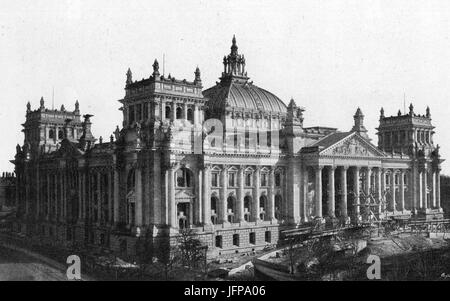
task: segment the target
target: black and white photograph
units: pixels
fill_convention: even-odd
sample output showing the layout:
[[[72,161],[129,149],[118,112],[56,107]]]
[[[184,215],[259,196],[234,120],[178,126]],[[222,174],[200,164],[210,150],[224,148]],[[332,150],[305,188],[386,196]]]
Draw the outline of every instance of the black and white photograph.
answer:
[[[270,282],[333,281],[450,281],[450,116],[450,1],[343,1],[169,0],[165,1],[47,0],[0,1],[0,107],[0,281],[139,281],[180,283],[176,296],[206,296],[210,299],[240,296],[263,296],[270,293]]]

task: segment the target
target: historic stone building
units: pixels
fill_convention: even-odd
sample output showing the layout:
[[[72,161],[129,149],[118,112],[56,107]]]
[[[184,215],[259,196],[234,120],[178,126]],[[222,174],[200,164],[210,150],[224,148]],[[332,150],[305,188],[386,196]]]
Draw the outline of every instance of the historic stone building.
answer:
[[[245,57],[240,54],[234,37],[230,54],[223,58],[223,73],[215,86],[203,91],[200,70],[196,68],[193,82],[160,75],[158,61],[154,62],[152,76],[135,82],[129,69],[126,76],[125,96],[120,100],[124,123],[108,139],[94,138],[91,132],[91,115],[85,115],[81,121],[78,101],[74,111],[46,109],[42,98],[39,109],[33,111],[28,103],[24,127],[25,139],[23,146],[18,145],[15,160],[17,179],[17,222],[14,228],[42,241],[66,244],[76,243],[112,249],[121,254],[133,255],[136,251],[136,242],[144,238],[158,248],[160,243],[174,237],[184,228],[192,228],[209,247],[211,254],[246,251],[277,243],[281,230],[317,220],[332,226],[343,222],[359,223],[370,219],[388,216],[441,218],[439,171],[440,165],[439,147],[434,145],[430,109],[423,115],[415,114],[412,104],[407,114],[389,117],[381,109],[378,146],[371,143],[364,125],[364,116],[360,109],[355,110],[353,129],[344,132],[328,127],[304,127],[304,109],[291,100],[287,105],[275,95],[255,85],[247,75]]]
[[[16,184],[15,177],[14,173],[7,172],[3,172],[0,178],[0,211],[2,211],[4,206],[7,207],[13,207],[15,204],[16,196],[15,198],[16,187],[15,189]]]

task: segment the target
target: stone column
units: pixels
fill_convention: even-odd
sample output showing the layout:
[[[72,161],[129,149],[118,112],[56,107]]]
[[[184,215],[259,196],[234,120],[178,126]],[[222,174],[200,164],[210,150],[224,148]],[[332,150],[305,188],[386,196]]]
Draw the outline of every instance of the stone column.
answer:
[[[341,175],[341,192],[342,190],[341,209],[340,216],[345,218],[348,216],[347,207],[347,201],[348,203],[347,196],[347,174],[348,166],[344,166],[340,169]]]
[[[239,170],[238,179],[237,203],[238,207],[237,217],[239,223],[245,222],[244,215],[244,174],[245,166],[240,166]]]
[[[423,191],[423,171],[419,170],[419,203],[419,208],[422,209],[424,208]]]
[[[307,207],[309,188],[308,186],[309,182],[309,177],[308,168],[305,164],[302,172],[303,176],[303,197],[300,203],[301,205],[301,221],[303,222],[307,222],[310,216],[309,217],[309,212],[307,212]],[[284,198],[283,200],[283,204],[285,202]],[[283,212],[282,208],[280,211]]]
[[[175,178],[175,165],[171,164],[168,169],[168,198],[167,202],[168,202],[167,206],[168,210],[168,223],[170,227],[174,228],[178,228],[178,224],[176,220],[176,212],[175,189],[174,176]]]
[[[405,172],[402,168],[400,175],[400,210],[403,212],[405,209],[405,185],[404,180]]]
[[[35,215],[38,219],[40,218],[41,206],[40,194],[41,186],[41,181],[40,174],[39,165],[37,166],[36,175],[36,211]]]
[[[78,170],[78,221],[79,223],[82,219],[83,218],[82,213],[83,192],[82,187],[82,171],[80,170]]]
[[[383,180],[382,173],[382,168],[379,167],[377,170],[377,186],[376,184],[377,190],[378,204],[380,204],[377,209],[379,214],[380,214],[382,210],[381,206],[382,206],[383,191],[382,186],[382,178]]]
[[[52,213],[53,217],[53,220],[57,220],[58,218],[58,204],[59,200],[58,191],[58,184],[59,186],[58,177],[59,179],[58,171],[55,171],[54,178],[54,194],[53,205],[54,209]]]
[[[396,205],[395,188],[395,170],[392,170],[391,175],[391,207],[394,213],[396,210]]]
[[[99,172],[97,172],[97,188],[96,186],[97,191],[97,195],[98,197],[96,201],[97,201],[97,223],[101,223],[101,219],[102,203],[103,194],[102,193],[102,184],[101,186],[102,180],[101,173]]]
[[[441,209],[440,190],[440,171],[439,168],[436,172],[436,207],[439,209]]]
[[[425,209],[428,209],[429,207],[427,195],[427,170],[426,167],[423,173],[423,182],[422,186],[423,190],[423,201]]]
[[[332,218],[336,217],[335,216],[335,171],[336,167],[334,166],[330,166],[328,172],[328,184],[329,188],[328,199],[328,216]]]
[[[364,203],[368,203],[370,204],[372,199],[371,198],[371,181],[372,169],[371,167],[367,167],[366,178],[366,192],[365,190],[366,198],[364,199]],[[365,206],[364,209],[367,215],[368,213],[369,215],[371,208],[370,206]]]
[[[210,191],[211,182],[210,177],[210,172],[211,168],[209,164],[204,166],[203,177],[203,203],[202,201],[203,209],[202,211],[203,215],[203,221],[204,225],[211,225],[211,206],[210,202],[211,198]]]
[[[436,200],[436,172],[434,171],[432,171],[432,208],[436,208],[437,203]]]
[[[315,202],[316,204],[315,209],[315,213],[316,217],[322,217],[322,172],[323,166],[319,166],[315,167]]]
[[[196,103],[194,106],[194,120],[193,124],[197,125],[200,124],[200,120],[199,115],[198,105]]]
[[[203,175],[203,171],[202,169],[198,169],[198,173],[196,177],[195,186],[195,192],[194,211],[194,218],[193,220],[194,224],[201,224],[202,222],[202,208],[201,203],[203,199],[202,196],[202,191],[201,187],[204,185],[202,185]]]
[[[261,182],[260,181],[260,167],[256,166],[254,177],[254,182],[253,205],[253,220],[256,222],[260,221],[260,215],[259,217],[260,209],[260,199],[259,201],[260,193],[260,186]]]
[[[167,117],[166,114],[166,102],[162,99],[161,98],[161,102],[160,111],[161,121],[165,121]]]
[[[142,195],[142,172],[140,167],[137,167],[135,171],[135,200],[135,225],[137,226],[141,226],[142,224]]]
[[[275,219],[274,211],[275,211],[275,185],[274,172],[274,168],[271,168],[269,175],[269,180],[268,199],[268,220],[272,220],[271,221]]]
[[[114,211],[113,216],[113,220],[116,225],[119,221],[119,184],[120,186],[119,179],[119,173],[117,169],[115,167],[114,170],[114,202],[113,209]]]
[[[185,120],[189,119],[187,117],[187,112],[188,108],[186,103],[183,103],[183,119]]]
[[[171,118],[172,123],[176,118],[176,109],[177,107],[175,101],[173,101],[172,103]]]
[[[49,221],[50,210],[51,202],[50,178],[49,170],[47,170],[46,176],[47,192],[46,201],[47,205],[46,212],[46,220]]]
[[[221,174],[221,186],[220,195],[221,193],[220,202],[220,217],[219,222],[226,223],[228,222],[227,215],[227,178],[228,166],[224,164]]]
[[[87,196],[86,182],[87,180],[86,173],[83,169],[82,174],[82,218],[83,220],[87,220],[86,210],[87,206],[88,197]]]
[[[110,170],[108,170],[108,181],[107,185],[108,193],[107,192],[108,200],[108,214],[107,218],[108,218],[107,222],[110,224],[112,224],[113,220],[113,203],[114,199],[113,192],[114,187],[113,184],[113,172]]]
[[[355,217],[357,218],[360,214],[360,183],[359,179],[360,175],[360,167],[358,166],[356,166],[354,170],[354,175],[353,173],[354,179],[353,178],[354,184],[354,203],[353,205],[355,209]]]

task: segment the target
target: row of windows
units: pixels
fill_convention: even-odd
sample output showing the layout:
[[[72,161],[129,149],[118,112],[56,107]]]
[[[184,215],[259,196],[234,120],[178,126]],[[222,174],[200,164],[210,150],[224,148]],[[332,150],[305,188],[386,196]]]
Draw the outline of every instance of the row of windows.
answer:
[[[48,133],[49,140],[50,139],[60,139],[60,140],[64,138],[64,131],[62,129],[58,130],[57,134],[57,138],[56,135],[56,131],[52,129],[50,129]],[[75,137],[75,129],[73,128],[69,128],[69,134],[71,137]]]
[[[231,187],[237,187],[237,173],[235,172],[230,172],[232,173],[228,173],[228,186]],[[265,187],[269,185],[269,174],[267,173],[261,173],[260,178],[260,186]],[[219,187],[219,173],[214,171],[211,175],[211,186],[214,187]],[[253,174],[251,173],[245,173],[244,176],[244,185],[248,187],[251,187],[253,183]],[[281,186],[281,174],[277,173],[275,175],[275,186],[277,187]]]
[[[182,168],[176,171],[176,183],[177,187],[192,187],[192,173],[188,169]],[[237,187],[237,172],[229,172],[228,175],[228,187]],[[219,187],[220,180],[220,176],[218,172],[211,172],[211,187]],[[247,172],[244,175],[244,186],[251,187],[253,183],[253,173]],[[265,187],[269,185],[269,173],[261,173],[260,178],[260,186]],[[280,188],[281,184],[281,174],[276,172],[274,176],[275,180],[275,186]]]
[[[240,234],[234,234],[232,238],[232,242],[233,246],[235,246],[239,247],[241,244],[240,238]],[[222,235],[217,235],[215,238],[215,246],[218,248],[223,248],[223,239]],[[250,244],[255,245],[256,243],[256,233],[254,232],[250,232],[248,238],[249,245]],[[271,243],[271,231],[265,231],[265,242],[267,243]]]
[[[407,131],[399,131],[397,132],[384,132],[384,143],[387,145],[391,144],[391,143],[395,145],[399,144],[403,144],[412,140],[412,136],[408,137],[408,135],[409,135]],[[430,139],[429,132],[427,131],[418,131],[417,134],[417,141],[421,142],[430,143]],[[383,139],[383,136],[380,136],[381,139]]]
[[[257,132],[250,136],[250,131],[246,127],[244,135],[238,134],[236,129],[234,134],[232,134],[233,145],[236,149],[241,144],[240,140],[244,141],[244,147],[247,149],[253,148],[257,146],[263,147],[267,146],[268,147],[272,147],[272,138],[273,132],[269,130],[266,132]],[[211,143],[211,147],[216,147],[216,139],[212,139],[210,143]]]
[[[188,108],[186,113],[187,115],[187,120],[191,122],[192,124],[194,121],[194,117],[193,110],[190,108]],[[167,119],[171,119],[172,117],[172,110],[170,106],[166,106],[165,109],[165,118]],[[183,119],[183,110],[181,107],[177,107],[175,114],[176,113],[175,119]]]
[[[141,104],[131,105],[128,108],[128,119],[130,125],[135,121],[147,120],[149,118],[148,113],[148,103],[145,102]],[[164,115],[166,119],[172,119],[172,109],[170,105],[165,107]],[[186,114],[187,119],[192,123],[194,122],[194,114],[192,108],[188,108]],[[178,107],[175,112],[175,119],[183,119],[184,117],[182,108]]]
[[[147,120],[148,118],[148,103],[144,102],[146,103],[141,104],[131,105],[128,108],[128,119],[130,124],[134,122],[135,121]]]
[[[227,216],[228,222],[233,223],[235,222],[235,213],[237,210],[237,200],[232,196],[227,197]],[[244,220],[249,223],[251,215],[253,203],[251,196],[244,196]],[[219,199],[214,196],[211,199],[211,220],[213,224],[218,224],[219,222],[217,215],[219,206]],[[268,206],[268,200],[266,196],[261,196],[259,199],[259,204],[260,208],[259,212],[259,216],[261,220],[265,220],[267,210]],[[282,196],[277,194],[275,197],[274,212],[274,216],[277,220],[282,218]]]

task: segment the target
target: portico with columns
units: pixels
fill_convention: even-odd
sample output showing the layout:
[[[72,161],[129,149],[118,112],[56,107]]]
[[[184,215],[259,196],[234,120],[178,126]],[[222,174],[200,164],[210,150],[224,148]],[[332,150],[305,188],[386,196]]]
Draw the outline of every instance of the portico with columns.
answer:
[[[379,150],[357,132],[335,133],[311,146],[302,150],[303,162],[307,171],[302,177],[308,177],[313,173],[314,179],[306,180],[312,184],[310,189],[313,193],[313,206],[309,206],[310,210],[304,214],[308,220],[326,217],[332,219],[345,219],[349,216],[353,222],[360,221],[368,218],[371,213],[378,218],[389,215],[409,215],[415,207],[411,193],[407,188],[411,180],[411,170],[410,161],[405,158],[390,157]]]

